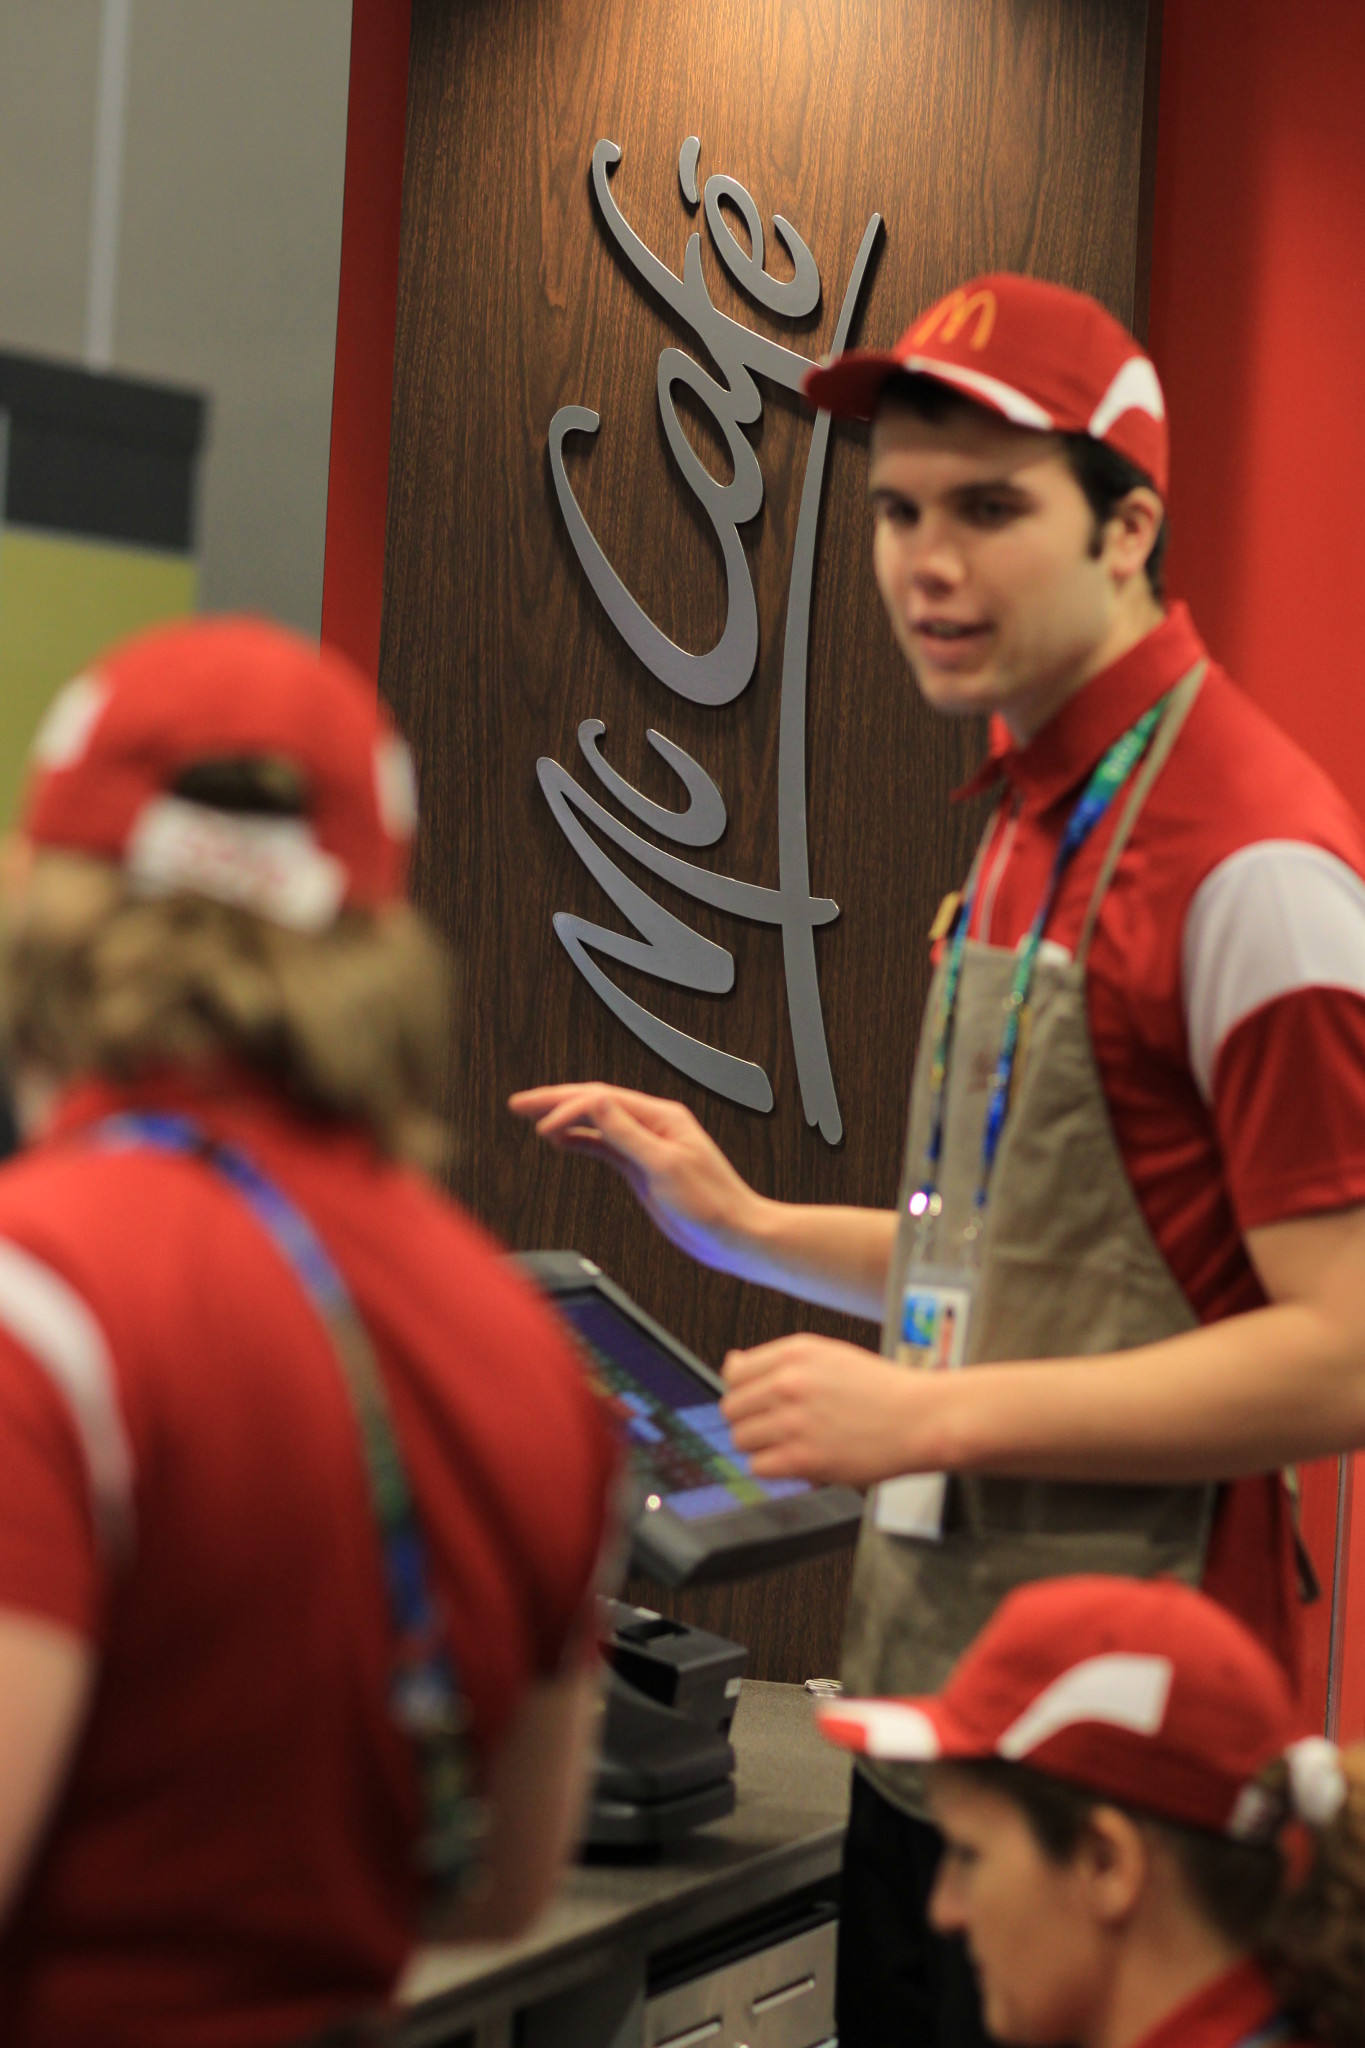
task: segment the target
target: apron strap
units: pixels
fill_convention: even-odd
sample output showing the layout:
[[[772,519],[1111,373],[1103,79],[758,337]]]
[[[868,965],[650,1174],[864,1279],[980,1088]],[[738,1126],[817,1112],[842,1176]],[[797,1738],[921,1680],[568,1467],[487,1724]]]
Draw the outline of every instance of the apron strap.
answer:
[[[1164,716],[1142,762],[1130,794],[1107,849],[1084,920],[1075,955],[1076,964],[1084,967],[1102,906],[1116,870],[1150,790],[1170,754],[1201,687],[1208,665],[1207,659],[1202,657],[1174,688]]]

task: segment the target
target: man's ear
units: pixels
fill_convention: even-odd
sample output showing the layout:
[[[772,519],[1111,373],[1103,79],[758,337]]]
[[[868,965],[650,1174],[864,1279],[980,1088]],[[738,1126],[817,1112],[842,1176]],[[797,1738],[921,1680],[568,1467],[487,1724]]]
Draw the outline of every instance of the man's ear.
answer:
[[[1092,1808],[1076,1850],[1075,1863],[1096,1921],[1109,1928],[1118,1928],[1133,1917],[1148,1887],[1151,1870],[1151,1847],[1140,1825],[1118,1808],[1102,1805]]]
[[[1118,582],[1125,584],[1142,572],[1155,544],[1165,517],[1164,503],[1154,489],[1141,484],[1133,488],[1116,504],[1105,525],[1102,556]]]

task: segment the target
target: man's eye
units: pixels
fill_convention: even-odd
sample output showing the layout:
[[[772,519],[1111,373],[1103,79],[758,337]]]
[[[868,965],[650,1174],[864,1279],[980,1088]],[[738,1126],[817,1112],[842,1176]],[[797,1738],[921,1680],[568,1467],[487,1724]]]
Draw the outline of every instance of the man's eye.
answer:
[[[883,499],[877,501],[874,507],[874,522],[888,524],[899,529],[908,528],[918,522],[918,512],[916,507],[901,500]]]
[[[993,527],[1002,526],[1017,516],[1019,509],[1011,499],[986,499],[972,501],[966,508],[966,517],[969,523],[979,526]]]

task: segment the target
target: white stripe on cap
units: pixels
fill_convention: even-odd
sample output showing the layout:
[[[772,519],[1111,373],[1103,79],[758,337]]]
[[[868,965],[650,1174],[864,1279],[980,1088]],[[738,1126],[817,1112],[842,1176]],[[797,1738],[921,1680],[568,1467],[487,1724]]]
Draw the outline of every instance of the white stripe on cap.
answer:
[[[31,759],[35,765],[52,770],[67,769],[85,756],[94,729],[110,693],[108,682],[96,675],[84,672],[66,684],[52,701],[42,719],[32,742]]]
[[[891,1700],[875,1699],[860,1701],[843,1700],[819,1713],[821,1729],[836,1741],[842,1740],[841,1731],[848,1729],[861,1738],[857,1745],[868,1757],[904,1761],[931,1761],[940,1755],[940,1739],[932,1721],[916,1706]]]
[[[924,374],[953,384],[984,399],[1018,425],[1046,431],[1054,427],[1054,417],[1026,394],[985,373],[928,357],[910,356],[900,366],[906,373]]]
[[[1281,997],[1310,988],[1334,988],[1365,997],[1365,881],[1340,858],[1318,847],[1297,841],[1265,840],[1240,849],[1215,867],[1197,889],[1187,912],[1182,945],[1183,1000],[1191,1069],[1204,1100],[1210,1103],[1217,1056],[1230,1033],[1251,1014]]]
[[[112,1359],[104,1331],[86,1302],[51,1268],[7,1239],[0,1238],[0,1325],[41,1368],[61,1394],[70,1412],[85,1458],[95,1524],[104,1548],[115,1561],[129,1555],[133,1537],[133,1462],[120,1406]]]
[[[1083,1660],[1048,1685],[996,1743],[997,1755],[1016,1761],[1028,1756],[1059,1732],[1083,1723],[1099,1723],[1146,1735],[1156,1734],[1162,1725],[1174,1670],[1168,1658],[1127,1653],[1110,1653]]]
[[[344,864],[321,847],[307,822],[298,818],[232,813],[165,794],[146,803],[133,824],[124,858],[131,883],[146,895],[160,896],[183,891],[241,908],[292,930],[316,932],[332,926],[344,899],[348,877]]]
[[[1100,440],[1126,411],[1141,411],[1158,421],[1165,418],[1164,397],[1156,371],[1150,360],[1142,356],[1132,356],[1120,367],[1090,420],[1087,432]]]

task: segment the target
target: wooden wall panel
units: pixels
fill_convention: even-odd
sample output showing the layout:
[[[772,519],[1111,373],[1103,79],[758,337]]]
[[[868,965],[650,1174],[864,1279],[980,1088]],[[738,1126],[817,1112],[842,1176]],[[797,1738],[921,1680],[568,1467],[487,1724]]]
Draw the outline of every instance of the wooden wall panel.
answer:
[[[658,1236],[609,1174],[547,1153],[503,1109],[509,1090],[539,1080],[599,1076],[688,1100],[755,1186],[789,1199],[891,1203],[912,1052],[928,972],[924,931],[942,893],[961,876],[980,814],[946,800],[979,755],[981,731],[927,713],[896,651],[871,579],[862,433],[837,427],[829,459],[808,655],[808,814],[812,890],[843,910],[815,939],[826,1030],[846,1136],[836,1148],[805,1124],[796,1084],[777,931],[713,913],[623,860],[649,894],[735,954],[734,992],[703,998],[605,963],[617,983],[673,1025],[765,1067],[776,1099],[770,1116],[741,1110],[685,1081],[633,1037],[582,980],[551,929],[558,910],[626,928],[562,835],[536,782],[536,757],[550,755],[613,809],[577,749],[579,721],[600,717],[608,760],[657,802],[678,806],[681,788],[644,740],[655,725],[709,770],[725,797],[729,826],[702,863],[775,886],[777,709],[788,570],[811,421],[771,384],[751,435],[766,482],[762,515],[743,530],[761,619],[757,672],[735,703],[708,709],[671,694],[629,651],[600,606],[567,539],[546,457],[550,420],[565,403],[596,408],[601,432],[568,443],[568,477],[609,560],[658,626],[694,652],[713,646],[726,617],[720,550],[667,450],[654,389],[661,348],[703,352],[607,241],[589,186],[593,146],[605,136],[622,150],[610,189],[641,238],[675,272],[695,227],[716,305],[811,357],[828,349],[858,244],[874,211],[887,225],[860,322],[863,339],[892,340],[916,310],[973,270],[1014,267],[1086,287],[1127,319],[1134,313],[1148,20],[1142,0],[414,0],[381,685],[417,749],[425,798],[418,893],[454,941],[466,992],[450,1097],[464,1141],[453,1184],[462,1200],[516,1246],[573,1246],[590,1255],[706,1358],[804,1325],[872,1341],[873,1332],[696,1268]],[[701,137],[700,180],[723,171],[749,189],[765,221],[782,212],[809,242],[824,282],[819,310],[792,330],[739,295],[679,190],[679,145]],[[750,1641],[758,1674],[797,1678],[834,1665],[848,1567],[846,1558],[686,1603]],[[729,460],[705,416],[685,415],[694,444],[723,480]]]

